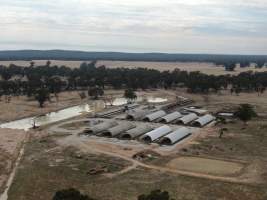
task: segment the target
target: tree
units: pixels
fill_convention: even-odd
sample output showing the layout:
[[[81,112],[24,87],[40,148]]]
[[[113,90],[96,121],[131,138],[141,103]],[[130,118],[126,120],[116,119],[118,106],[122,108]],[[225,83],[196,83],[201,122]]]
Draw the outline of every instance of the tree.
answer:
[[[139,196],[138,199],[139,200],[174,200],[172,199],[171,199],[168,192],[167,191],[155,190],[156,191],[152,191],[150,194],[146,195],[144,194]]]
[[[50,95],[48,90],[44,88],[41,88],[37,90],[35,95],[35,99],[39,102],[39,106],[42,108],[45,102],[46,101],[50,99]]]
[[[51,61],[49,59],[46,63],[46,67],[50,67],[51,63]]]
[[[104,92],[102,88],[96,87],[91,87],[93,88],[89,88],[88,92],[88,96],[92,97],[96,100],[97,100],[99,96],[103,96],[104,94]]]
[[[137,96],[133,89],[127,89],[126,91],[125,89],[124,96],[130,104],[132,102],[137,98]]]
[[[57,191],[52,200],[95,200],[86,195],[79,193],[81,192],[75,189],[71,188],[69,189],[68,189]]]
[[[35,63],[36,62],[32,61],[30,63],[30,67],[34,67]]]
[[[240,120],[244,122],[244,124],[245,124],[254,117],[258,116],[257,115],[253,108],[250,104],[241,104],[235,113],[235,116],[240,119]]]

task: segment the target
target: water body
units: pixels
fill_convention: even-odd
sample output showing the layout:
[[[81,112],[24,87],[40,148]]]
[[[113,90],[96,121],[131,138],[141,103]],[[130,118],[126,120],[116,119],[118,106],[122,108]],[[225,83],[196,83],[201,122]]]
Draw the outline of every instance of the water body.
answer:
[[[81,105],[67,108],[56,112],[53,112],[40,116],[25,118],[20,120],[16,120],[11,122],[5,123],[0,125],[0,128],[20,129],[24,130],[28,130],[33,127],[34,121],[36,126],[40,126],[49,124],[55,122],[78,116],[85,112],[90,113],[88,112],[92,112],[92,110],[88,104],[85,104]]]

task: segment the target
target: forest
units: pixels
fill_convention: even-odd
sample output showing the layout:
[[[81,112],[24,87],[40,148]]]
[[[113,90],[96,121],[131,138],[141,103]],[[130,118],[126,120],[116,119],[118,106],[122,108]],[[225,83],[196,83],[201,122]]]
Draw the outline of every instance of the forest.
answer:
[[[215,93],[225,89],[230,89],[232,93],[249,92],[258,92],[259,95],[264,92],[267,85],[267,72],[252,72],[250,71],[241,73],[238,75],[222,75],[218,76],[212,75],[207,75],[197,71],[193,72],[181,71],[177,69],[173,71],[165,71],[161,72],[156,70],[143,68],[131,69],[122,68],[110,69],[104,66],[96,67],[96,61],[81,64],[80,68],[72,69],[65,66],[51,66],[51,62],[47,61],[46,65],[42,66],[34,66],[34,62],[31,62],[29,67],[22,67],[11,64],[10,66],[0,66],[0,96],[5,95],[12,95],[16,96],[21,95],[33,96],[37,94],[40,89],[45,89],[51,93],[55,93],[56,94],[62,91],[84,90],[95,87],[103,89],[107,87],[117,89],[123,89],[127,88],[136,89],[143,89],[162,88],[169,89],[177,87],[187,88],[187,92],[198,93]]]

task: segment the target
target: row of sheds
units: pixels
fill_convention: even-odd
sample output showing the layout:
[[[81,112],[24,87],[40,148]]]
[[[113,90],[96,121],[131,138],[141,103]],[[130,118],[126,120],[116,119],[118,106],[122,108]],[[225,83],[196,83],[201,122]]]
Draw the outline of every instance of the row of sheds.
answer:
[[[188,124],[192,124],[193,126],[202,127],[206,125],[215,120],[215,119],[216,118],[209,114],[205,114],[205,115],[200,117],[195,113],[191,113],[184,115],[177,111],[173,112],[174,113],[167,114],[165,111],[161,110],[150,113],[146,110],[132,110],[132,111],[128,113],[127,118],[130,119],[135,120],[139,120],[141,119],[145,121],[150,122],[156,121],[164,123],[174,123],[186,125]]]
[[[168,145],[172,145],[188,136],[192,133],[191,130],[185,127],[180,128],[174,131],[173,132],[172,128],[166,125],[159,127],[155,129],[150,126],[146,124],[135,126],[133,123],[127,122],[120,123],[120,124],[115,121],[106,121],[89,128],[85,132],[89,134],[100,134],[104,136],[111,137],[119,137],[123,139],[134,139],[139,138],[144,141],[148,143],[154,142],[158,142],[162,144]]]

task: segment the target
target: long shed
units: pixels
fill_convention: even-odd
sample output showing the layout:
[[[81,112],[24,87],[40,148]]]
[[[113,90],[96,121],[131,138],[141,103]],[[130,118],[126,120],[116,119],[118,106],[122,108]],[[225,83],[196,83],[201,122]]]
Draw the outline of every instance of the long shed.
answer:
[[[163,137],[160,141],[161,144],[166,145],[172,145],[178,142],[179,141],[180,141],[192,134],[192,131],[189,129],[185,127],[181,127],[183,128],[180,128]]]
[[[143,141],[150,143],[162,137],[163,136],[164,136],[172,131],[172,130],[169,126],[165,125],[164,125],[145,134],[142,138]]]
[[[124,133],[123,133],[121,137],[124,139],[134,139],[141,136],[142,135],[154,129],[151,126],[147,125],[139,125],[141,126],[137,126],[136,128],[129,130]]]
[[[90,129],[85,130],[85,133],[90,134],[97,134],[102,132],[110,128],[118,125],[119,124],[115,121],[106,121],[89,128]]]
[[[201,117],[193,122],[193,124],[192,122],[193,126],[202,127],[208,124],[214,120],[215,120],[215,117],[209,114],[206,115],[202,116],[204,117]]]
[[[160,111],[154,112],[145,116],[144,121],[150,122],[160,118],[166,115],[166,112],[162,110],[158,110]]]
[[[140,120],[144,118],[150,111],[149,110],[135,109],[134,110],[130,110],[127,114],[127,119],[132,120]]]
[[[178,124],[184,124],[184,125],[188,124],[193,121],[197,119],[198,117],[195,113],[191,113],[187,115],[186,115],[179,119],[177,121]]]
[[[182,115],[181,113],[176,111],[176,112],[171,113],[161,118],[160,122],[167,123],[169,123],[183,116]]]
[[[114,137],[124,132],[134,128],[136,127],[135,125],[129,122],[124,122],[120,124],[107,130],[103,132],[103,135],[109,137]]]

